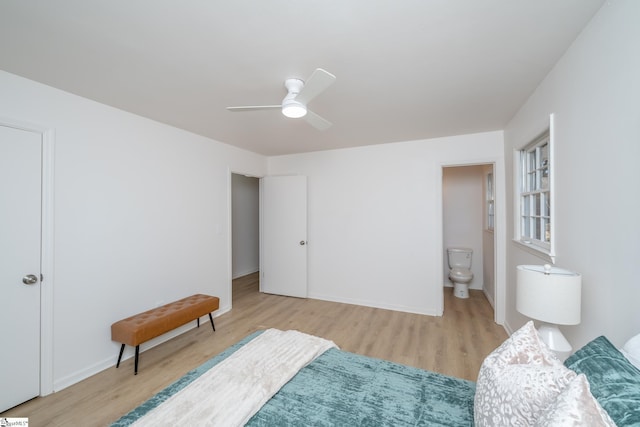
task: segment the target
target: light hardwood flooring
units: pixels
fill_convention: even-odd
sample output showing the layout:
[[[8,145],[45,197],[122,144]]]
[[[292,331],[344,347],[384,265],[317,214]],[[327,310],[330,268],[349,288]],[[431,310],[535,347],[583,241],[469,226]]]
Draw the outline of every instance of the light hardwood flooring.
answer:
[[[212,331],[209,322],[201,321],[201,328],[195,328],[141,354],[138,376],[133,376],[133,358],[126,360],[117,368],[109,368],[81,382],[49,396],[37,398],[2,413],[0,417],[28,417],[30,427],[51,426],[107,426],[189,371],[252,332],[267,328],[294,329],[333,340],[343,350],[384,359],[475,381],[483,359],[507,337],[505,330],[493,322],[493,310],[481,291],[471,291],[469,299],[459,299],[452,296],[451,288],[445,289],[445,312],[442,318],[310,299],[302,299],[258,293],[258,273],[233,280],[233,310],[215,318],[216,332]]]

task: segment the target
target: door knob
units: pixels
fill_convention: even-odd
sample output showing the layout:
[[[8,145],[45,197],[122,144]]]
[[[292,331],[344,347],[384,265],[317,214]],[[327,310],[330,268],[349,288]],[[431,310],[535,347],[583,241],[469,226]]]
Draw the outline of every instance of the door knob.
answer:
[[[38,282],[38,277],[32,274],[30,274],[25,276],[24,276],[22,280],[24,284],[29,285],[34,284]]]
[[[306,241],[303,240],[298,243],[302,246],[306,245]]]

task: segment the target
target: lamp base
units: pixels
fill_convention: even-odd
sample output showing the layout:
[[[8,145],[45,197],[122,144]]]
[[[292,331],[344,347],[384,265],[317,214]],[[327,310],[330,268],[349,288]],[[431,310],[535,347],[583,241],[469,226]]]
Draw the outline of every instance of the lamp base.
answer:
[[[557,325],[551,324],[543,323],[539,326],[538,331],[542,340],[557,356],[562,362],[571,355],[572,347],[561,332]]]

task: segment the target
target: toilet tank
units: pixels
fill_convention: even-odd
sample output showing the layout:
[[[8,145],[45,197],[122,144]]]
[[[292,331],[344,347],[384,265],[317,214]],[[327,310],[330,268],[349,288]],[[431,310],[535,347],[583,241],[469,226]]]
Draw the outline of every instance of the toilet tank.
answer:
[[[471,269],[472,256],[473,250],[469,248],[447,248],[449,268],[464,268]]]

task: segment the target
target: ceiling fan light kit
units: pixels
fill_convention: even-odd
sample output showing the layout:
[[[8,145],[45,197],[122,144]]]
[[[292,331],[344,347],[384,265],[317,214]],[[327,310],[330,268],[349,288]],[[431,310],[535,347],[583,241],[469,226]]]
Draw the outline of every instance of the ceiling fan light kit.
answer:
[[[332,74],[322,69],[318,68],[313,73],[306,83],[302,79],[292,78],[286,80],[284,85],[288,92],[280,105],[247,106],[235,107],[226,107],[230,112],[245,111],[265,110],[281,108],[282,114],[289,118],[300,118],[304,117],[307,122],[319,130],[325,130],[331,126],[331,122],[310,111],[307,110],[307,103],[329,87],[335,81],[336,77]]]
[[[287,117],[292,118],[299,118],[304,117],[307,113],[307,108],[303,104],[299,102],[294,99],[284,99],[282,106],[282,114]]]

